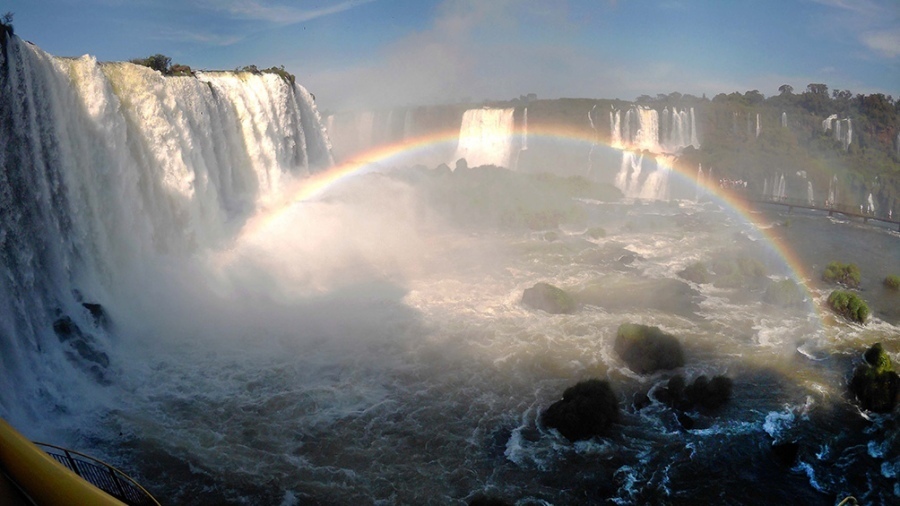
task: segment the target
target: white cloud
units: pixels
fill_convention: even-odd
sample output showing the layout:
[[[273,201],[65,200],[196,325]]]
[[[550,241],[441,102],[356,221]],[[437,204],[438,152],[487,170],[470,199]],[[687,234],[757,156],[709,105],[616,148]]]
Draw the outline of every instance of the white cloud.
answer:
[[[225,12],[235,18],[240,19],[264,21],[282,25],[295,24],[346,11],[364,4],[370,3],[376,0],[346,0],[332,5],[315,8],[305,8],[290,4],[280,3],[267,0],[209,0],[202,3],[213,9]]]
[[[900,32],[896,31],[876,31],[862,34],[861,39],[866,46],[875,51],[879,52],[884,56],[888,58],[897,58],[900,54]]]

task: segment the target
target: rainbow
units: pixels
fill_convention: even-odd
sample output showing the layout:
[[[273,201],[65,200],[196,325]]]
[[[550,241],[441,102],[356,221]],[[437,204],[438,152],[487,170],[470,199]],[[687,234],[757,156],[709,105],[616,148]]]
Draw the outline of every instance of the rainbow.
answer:
[[[412,165],[420,154],[433,151],[439,147],[451,152],[459,140],[459,129],[451,129],[409,138],[395,143],[378,146],[356,156],[352,159],[298,181],[277,204],[268,206],[259,217],[248,222],[241,234],[252,233],[272,222],[294,205],[315,199],[349,178],[391,167]],[[820,323],[824,318],[823,309],[810,288],[812,277],[805,264],[789,244],[776,234],[776,230],[767,223],[762,223],[751,205],[731,192],[723,190],[712,180],[697,181],[696,167],[689,167],[676,163],[668,163],[671,157],[660,156],[656,162],[671,169],[671,173],[684,182],[701,190],[727,211],[753,226],[763,238],[770,251],[782,259],[794,278],[804,290]],[[622,150],[621,146],[612,146],[593,131],[568,125],[539,125],[531,124],[527,132],[529,139],[545,139],[561,143],[573,143],[586,146],[603,146],[613,149]],[[512,136],[525,135],[525,131],[515,131]]]

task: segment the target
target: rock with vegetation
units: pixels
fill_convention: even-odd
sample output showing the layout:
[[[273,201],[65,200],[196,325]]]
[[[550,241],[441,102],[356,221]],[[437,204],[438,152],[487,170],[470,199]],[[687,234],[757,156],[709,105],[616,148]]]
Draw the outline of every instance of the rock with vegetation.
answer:
[[[805,299],[805,296],[797,283],[791,279],[786,279],[769,284],[763,296],[763,301],[770,304],[778,306],[796,306],[802,304]]]
[[[890,358],[880,343],[876,343],[864,353],[864,363],[859,365],[854,371],[849,387],[850,391],[860,403],[862,409],[880,413],[887,413],[892,412],[897,403],[900,390],[900,377],[894,372]]]
[[[613,423],[617,421],[619,416],[618,400],[608,382],[596,378],[580,382],[564,391],[563,398],[550,406],[542,415],[542,422],[548,427],[554,428],[570,441],[584,440],[597,435],[603,435]]]
[[[673,336],[662,331],[657,327],[628,323],[624,323],[618,329],[614,344],[614,350],[630,369],[640,374],[646,374],[661,370],[675,369],[684,365],[683,351],[680,342]]]
[[[702,262],[695,262],[677,273],[678,276],[689,281],[699,284],[705,284],[712,281],[712,277],[710,273]]]
[[[896,291],[900,291],[900,276],[896,275],[888,275],[884,280],[884,285],[888,288]]]
[[[852,263],[846,264],[839,262],[830,262],[826,267],[823,273],[823,280],[832,283],[836,283],[844,285],[848,287],[855,288],[859,286],[860,280],[860,271],[857,265]]]
[[[718,288],[755,288],[760,289],[764,287],[768,281],[766,268],[763,264],[754,258],[746,255],[741,255],[736,258],[722,258],[715,262],[712,268],[715,276],[712,284]]]
[[[827,300],[828,304],[834,312],[849,320],[864,324],[869,314],[869,308],[865,301],[853,292],[841,290],[835,290],[829,296]]]
[[[543,282],[539,282],[531,288],[525,289],[522,299],[522,303],[532,308],[542,310],[552,314],[570,314],[575,312],[576,308],[576,304],[573,298],[563,290],[550,284]]]

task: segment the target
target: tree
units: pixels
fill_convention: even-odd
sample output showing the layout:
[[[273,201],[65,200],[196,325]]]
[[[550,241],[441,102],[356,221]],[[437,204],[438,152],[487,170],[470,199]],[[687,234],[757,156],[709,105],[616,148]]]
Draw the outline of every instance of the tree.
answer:
[[[147,66],[164,74],[168,72],[171,62],[171,58],[167,56],[160,54],[156,54],[147,58],[146,63]]]
[[[828,95],[828,89],[827,85],[823,84],[814,83],[810,83],[807,87],[807,92],[816,95],[824,95],[826,98]]]
[[[782,96],[787,95],[792,95],[793,93],[793,87],[787,84],[782,84],[778,89],[778,90]]]

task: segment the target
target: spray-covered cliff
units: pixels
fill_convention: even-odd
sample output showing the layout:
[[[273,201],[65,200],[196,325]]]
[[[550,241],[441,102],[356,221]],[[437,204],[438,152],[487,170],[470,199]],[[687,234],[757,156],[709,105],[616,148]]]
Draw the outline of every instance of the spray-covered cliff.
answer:
[[[165,77],[151,69],[128,63],[99,63],[93,57],[57,58],[8,33],[0,52],[0,268],[4,280],[0,287],[0,415],[16,417],[38,405],[51,410],[64,398],[77,398],[79,383],[108,382],[119,365],[110,357],[112,316],[137,309],[131,301],[136,293],[147,292],[157,266],[166,264],[166,258],[202,255],[205,250],[227,244],[254,210],[276,196],[290,180],[331,166],[330,144],[311,96],[305,89],[273,74],[216,72],[198,73],[196,77]]]

